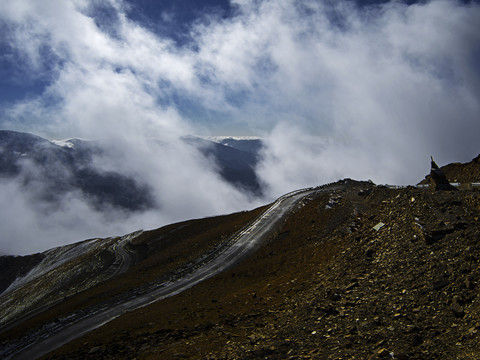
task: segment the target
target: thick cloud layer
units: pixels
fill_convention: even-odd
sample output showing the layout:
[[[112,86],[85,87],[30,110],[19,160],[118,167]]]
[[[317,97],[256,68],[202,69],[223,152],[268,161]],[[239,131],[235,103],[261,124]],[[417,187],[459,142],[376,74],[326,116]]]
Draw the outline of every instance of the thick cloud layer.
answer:
[[[262,135],[267,143],[258,171],[269,191],[269,199],[296,188],[315,185],[345,177],[373,180],[378,183],[416,183],[428,170],[429,156],[434,155],[439,163],[469,160],[479,153],[478,143],[480,104],[480,4],[438,0],[409,6],[396,2],[359,8],[349,1],[232,0],[235,15],[224,20],[207,14],[192,26],[188,41],[183,44],[151,31],[129,17],[136,4],[122,1],[52,0],[44,1],[18,0],[0,3],[0,20],[6,32],[5,38],[23,77],[17,81],[40,80],[47,85],[44,91],[3,107],[0,122],[3,128],[27,131],[52,138],[71,137],[115,139],[117,158],[98,165],[108,166],[117,161],[127,173],[134,174],[151,184],[162,207],[158,211],[115,222],[85,207],[81,199],[67,199],[65,207],[78,203],[83,220],[78,222],[78,231],[67,233],[68,226],[56,225],[77,219],[67,211],[52,214],[53,225],[38,225],[38,212],[23,201],[22,195],[15,196],[15,211],[28,214],[43,247],[96,234],[118,233],[134,227],[154,227],[170,221],[252,207],[251,200],[219,179],[210,163],[178,140],[182,135],[196,133],[216,135],[231,132]],[[26,232],[14,233],[18,223],[7,220],[14,211],[2,211],[2,221],[10,226],[10,239],[23,244],[9,249],[28,249],[32,237]],[[2,201],[13,192],[11,184],[1,192]],[[82,221],[92,224],[86,231]]]

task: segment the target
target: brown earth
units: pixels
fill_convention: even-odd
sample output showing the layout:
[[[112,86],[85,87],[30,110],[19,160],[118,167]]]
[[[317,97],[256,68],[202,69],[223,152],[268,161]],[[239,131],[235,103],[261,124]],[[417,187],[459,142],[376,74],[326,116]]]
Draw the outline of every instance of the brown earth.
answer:
[[[46,356],[50,359],[114,359],[123,358],[152,359],[203,358],[218,359],[283,359],[287,358],[348,359],[386,358],[405,359],[480,359],[480,299],[478,295],[480,274],[480,191],[476,189],[453,192],[435,192],[411,187],[403,189],[367,186],[352,186],[347,190],[320,194],[305,201],[286,221],[281,229],[256,253],[235,268],[214,277],[181,294],[127,314]]]
[[[447,192],[411,187],[396,190],[353,181],[347,189],[320,193],[305,199],[271,238],[253,255],[234,268],[209,279],[182,293],[125,315],[47,355],[44,359],[175,359],[182,358],[205,359],[370,359],[480,359],[480,302],[479,291],[480,269],[480,188],[463,186],[461,191]],[[58,317],[129,291],[134,288],[165,277],[216,246],[258,215],[263,209],[175,224],[143,234],[132,246],[140,256],[136,265],[127,272],[105,283],[66,299],[59,305],[0,336],[0,341],[9,341]],[[456,164],[442,168],[451,182],[479,182],[480,175],[479,157],[464,167]]]

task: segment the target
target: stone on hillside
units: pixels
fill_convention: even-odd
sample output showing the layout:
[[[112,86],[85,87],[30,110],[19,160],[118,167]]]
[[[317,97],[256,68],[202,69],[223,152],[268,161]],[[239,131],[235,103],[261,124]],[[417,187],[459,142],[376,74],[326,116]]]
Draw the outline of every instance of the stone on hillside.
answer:
[[[460,318],[464,316],[464,310],[460,303],[459,302],[461,301],[460,297],[456,296],[453,299],[451,309],[455,317]]]
[[[380,222],[374,226],[373,229],[376,231],[380,230],[381,228],[385,226],[386,225],[382,222]]]

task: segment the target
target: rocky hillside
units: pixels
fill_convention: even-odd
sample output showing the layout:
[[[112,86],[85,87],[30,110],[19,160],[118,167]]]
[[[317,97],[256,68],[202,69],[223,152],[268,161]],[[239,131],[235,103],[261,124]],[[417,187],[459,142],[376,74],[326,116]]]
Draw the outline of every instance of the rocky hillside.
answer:
[[[309,359],[480,359],[480,189],[476,187],[451,192],[411,187],[396,189],[349,181],[346,188],[317,194],[306,198],[256,253],[237,266],[175,296],[129,313],[47,355],[47,359],[116,359],[120,358],[155,359],[176,359],[181,358],[208,359]],[[7,342],[51,319],[62,316],[87,304],[129,289],[136,284],[175,268],[184,250],[192,257],[192,247],[200,241],[204,249],[231,233],[230,223],[239,226],[256,213],[242,213],[234,216],[208,219],[173,225],[140,242],[149,246],[157,256],[147,256],[128,272],[104,284],[73,296],[54,308],[1,335],[0,341]],[[168,241],[169,236],[185,240],[176,242]],[[167,245],[165,254],[157,250]],[[190,237],[198,240],[184,242]]]
[[[308,199],[258,253],[237,267],[174,297],[126,315],[51,354],[47,358],[137,358],[141,359],[198,358],[256,359],[261,358],[314,358],[325,359],[358,358],[434,359],[443,358],[479,359],[480,354],[480,303],[478,284],[480,277],[480,192],[476,190],[436,193],[414,188],[396,190],[380,187],[365,190],[353,187],[347,191],[340,191]]]
[[[441,167],[441,169],[449,180],[450,182],[464,184],[468,187],[471,182],[480,182],[480,155],[479,155],[470,162],[465,164],[459,163],[454,163]],[[428,184],[430,180],[430,175],[427,175],[424,180],[422,180],[421,184]]]

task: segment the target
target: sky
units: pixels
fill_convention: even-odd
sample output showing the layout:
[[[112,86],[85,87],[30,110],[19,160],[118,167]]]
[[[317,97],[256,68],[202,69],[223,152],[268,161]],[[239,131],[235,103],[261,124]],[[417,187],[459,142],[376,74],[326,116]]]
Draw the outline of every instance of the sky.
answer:
[[[266,145],[256,172],[267,188],[265,202],[293,189],[322,184],[346,177],[390,184],[415,184],[428,173],[430,154],[441,164],[469,161],[479,154],[478,135],[480,131],[480,5],[478,1],[434,0],[430,1],[232,0],[163,0],[8,0],[0,2],[0,128],[28,132],[52,139],[76,137],[88,139],[115,139],[118,145],[118,158],[100,166],[108,167],[120,162],[127,171],[151,182],[165,208],[146,223],[141,220],[129,223],[133,227],[250,208],[258,203],[224,183],[215,174],[215,165],[195,154],[177,140],[183,135],[254,135],[262,137]],[[28,197],[11,191],[15,184],[6,184],[0,191],[4,195],[15,193],[20,211],[31,212],[32,229],[43,229],[34,210],[28,209]],[[127,227],[105,227],[102,219],[91,233],[127,231]],[[168,156],[159,156],[159,149],[152,147],[152,139],[162,143]],[[98,214],[90,211],[85,218],[97,218]],[[80,231],[74,236],[87,236]]]

